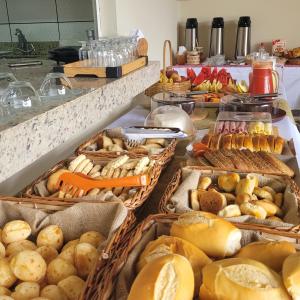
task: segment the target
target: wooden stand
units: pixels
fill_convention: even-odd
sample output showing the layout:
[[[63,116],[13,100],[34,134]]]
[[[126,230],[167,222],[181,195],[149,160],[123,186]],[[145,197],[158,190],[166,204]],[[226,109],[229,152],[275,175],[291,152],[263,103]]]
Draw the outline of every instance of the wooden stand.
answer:
[[[92,66],[91,62],[88,60],[79,61],[72,63],[64,65],[64,72],[67,77],[73,77],[82,75],[89,76],[87,75],[94,76],[101,78],[119,78],[148,64],[148,57],[144,56],[146,57],[141,57],[129,63],[116,67],[98,67]]]

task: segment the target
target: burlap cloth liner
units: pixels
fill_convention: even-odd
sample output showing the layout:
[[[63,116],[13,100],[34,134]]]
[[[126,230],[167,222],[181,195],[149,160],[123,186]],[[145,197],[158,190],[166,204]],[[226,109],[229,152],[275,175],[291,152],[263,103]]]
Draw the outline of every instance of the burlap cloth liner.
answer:
[[[182,213],[187,212],[192,210],[189,206],[189,190],[196,189],[198,184],[199,179],[202,174],[201,170],[192,170],[187,168],[183,168],[182,178],[182,182],[172,197],[171,196],[170,202],[167,207],[171,212]],[[298,225],[300,222],[300,218],[298,214],[298,204],[297,199],[295,194],[291,192],[291,188],[289,184],[286,187],[284,194],[284,199],[282,208],[284,213],[284,219],[285,223],[280,222],[276,222],[268,220],[260,220],[255,218],[251,216],[246,215],[239,217],[228,218],[228,220],[239,222],[249,222],[259,224],[263,224],[271,226],[289,227],[293,224]],[[267,185],[273,181],[281,181],[278,176],[264,176],[257,174],[259,181],[259,185],[262,186]],[[217,183],[217,179],[218,175],[209,175],[212,179],[212,183]],[[241,174],[241,177],[245,177],[247,174]],[[203,176],[208,176],[208,175],[204,173]]]
[[[5,223],[14,220],[24,220],[30,224],[32,231],[32,236],[35,238],[40,230],[49,225],[57,225],[61,227],[64,235],[64,242],[79,238],[81,234],[91,230],[97,231],[104,235],[107,239],[106,241],[110,240],[113,234],[120,226],[124,221],[127,215],[128,211],[122,202],[109,202],[90,204],[92,203],[79,203],[65,209],[65,210],[49,214],[41,210],[22,206],[2,201],[4,202],[0,202],[0,227],[3,227]],[[100,245],[102,249],[106,245],[104,244]]]
[[[111,300],[126,300],[129,294],[130,289],[133,282],[137,274],[136,269],[137,262],[140,255],[143,250],[149,242],[157,238],[162,235],[169,235],[170,231],[171,223],[158,223],[153,224],[148,231],[144,232],[141,239],[134,248],[129,254],[125,264],[121,271],[116,279],[116,284],[112,295]],[[266,239],[255,231],[247,230],[242,230],[242,236],[241,245],[244,246],[252,242],[260,240],[264,240]],[[271,239],[276,239],[273,235]]]

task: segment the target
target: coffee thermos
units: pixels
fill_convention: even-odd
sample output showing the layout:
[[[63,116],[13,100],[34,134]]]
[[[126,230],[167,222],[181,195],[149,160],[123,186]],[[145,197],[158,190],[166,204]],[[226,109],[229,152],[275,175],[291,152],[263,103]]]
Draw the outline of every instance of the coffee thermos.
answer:
[[[209,56],[222,55],[224,54],[224,21],[222,17],[215,17],[212,22],[211,31],[210,41]]]
[[[247,56],[250,52],[251,36],[251,20],[249,16],[243,16],[239,18],[238,26],[236,40],[235,57],[236,59]]]
[[[197,18],[188,18],[186,22],[185,37],[185,47],[186,47],[188,51],[193,51],[198,44],[198,23]]]

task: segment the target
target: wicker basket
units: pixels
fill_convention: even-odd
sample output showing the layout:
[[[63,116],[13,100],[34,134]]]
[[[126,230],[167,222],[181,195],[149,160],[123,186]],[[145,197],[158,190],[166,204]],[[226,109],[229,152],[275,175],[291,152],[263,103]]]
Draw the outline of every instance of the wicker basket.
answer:
[[[127,261],[130,254],[143,237],[146,232],[155,224],[161,224],[165,225],[173,223],[178,218],[178,214],[158,214],[149,216],[133,230],[128,233],[124,241],[118,245],[117,253],[115,253],[114,258],[110,259],[103,270],[101,276],[98,276],[94,282],[93,293],[89,293],[88,295],[84,295],[84,300],[107,300],[111,299],[113,291],[116,289],[116,282],[119,274]],[[239,228],[243,230],[249,230],[254,231],[260,235],[264,236],[265,235],[270,239],[285,239],[291,242],[290,238],[295,239],[295,243],[300,240],[299,226],[296,226],[286,231],[282,231],[276,228],[267,228],[259,225],[242,223],[244,224],[234,224]]]
[[[53,167],[35,180],[29,185],[21,192],[21,196],[25,198],[37,199],[39,201],[44,200],[52,203],[52,201],[65,202],[63,203],[73,204],[81,202],[86,202],[86,199],[76,198],[70,198],[72,199],[62,198],[64,199],[48,196],[50,197],[42,197],[35,194],[34,187],[36,184],[48,178],[48,177],[59,169],[66,167],[72,158],[71,159],[67,159],[60,162]],[[153,190],[158,181],[160,175],[162,170],[161,165],[158,160],[152,168],[149,173],[150,179],[150,185],[141,187],[130,199],[123,201],[124,205],[129,209],[135,209],[142,205],[148,198]],[[99,158],[95,158],[91,157],[91,160],[96,163],[107,162],[109,161],[109,159]],[[89,203],[95,203],[100,202],[97,200],[88,200]]]
[[[103,152],[86,150],[86,148],[92,144],[96,143],[101,137],[104,133],[104,131],[102,131],[97,133],[97,134],[90,138],[79,146],[76,151],[77,155],[82,154],[89,156],[91,158],[115,158],[121,155],[127,154],[130,158],[140,158],[146,155],[144,154],[146,153],[137,153],[129,150],[127,151],[125,150],[121,152]],[[152,155],[151,154],[150,159],[154,160],[158,160],[159,164],[160,163],[164,168],[172,158],[174,156],[175,150],[177,143],[176,139],[171,139],[167,147],[159,154]]]
[[[153,85],[147,89],[145,90],[145,94],[150,97],[158,93],[165,91],[165,92],[184,93],[190,90],[191,88],[191,84],[189,80],[185,81],[176,83],[169,83],[158,82]],[[165,77],[166,75],[167,70],[172,69],[173,63],[172,48],[171,43],[168,39],[164,42],[163,51],[163,68],[162,72]],[[170,65],[172,66],[166,67],[166,56],[167,48],[168,48],[170,55]]]
[[[182,179],[182,170],[178,169],[171,180],[169,184],[168,184],[162,197],[159,204],[159,212],[169,214],[174,212],[169,208],[170,202],[171,197],[172,197],[178,188],[181,183]],[[300,191],[298,185],[295,183],[296,182],[287,176],[281,176],[285,181],[287,183],[291,186],[291,191],[296,195],[298,206],[298,211],[300,215]],[[231,172],[222,171],[206,170],[202,170],[203,175],[210,177],[210,176],[214,175],[230,173]],[[269,174],[259,174],[261,175],[270,176]],[[278,175],[275,176],[278,177]]]
[[[129,211],[122,224],[112,235],[110,239],[103,249],[102,248],[101,254],[97,263],[91,271],[86,281],[84,292],[90,289],[91,286],[93,286],[93,279],[98,273],[101,274],[105,268],[106,264],[114,257],[114,255],[119,247],[120,242],[124,240],[125,236],[130,230],[134,224],[136,220],[133,212]],[[23,206],[33,208],[50,214],[54,213],[58,211],[57,207],[60,207],[59,211],[61,211],[69,207],[65,202],[61,201],[55,201],[55,206],[53,206],[53,200],[49,201],[42,199],[31,199],[10,197],[6,197],[2,196],[4,197],[0,197],[0,201],[8,202],[14,205],[19,206]],[[106,205],[114,204],[113,202],[107,203],[102,203]],[[97,203],[97,205],[101,205],[101,203]],[[74,214],[74,219],[76,216]]]

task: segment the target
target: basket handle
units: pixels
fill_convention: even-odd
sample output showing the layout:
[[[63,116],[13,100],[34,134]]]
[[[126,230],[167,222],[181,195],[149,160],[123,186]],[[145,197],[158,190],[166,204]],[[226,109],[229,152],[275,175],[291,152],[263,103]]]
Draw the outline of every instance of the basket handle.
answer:
[[[167,47],[169,48],[170,62],[170,66],[174,65],[173,64],[172,50],[171,41],[169,40],[165,40],[163,48],[163,74],[166,75],[166,57]]]

